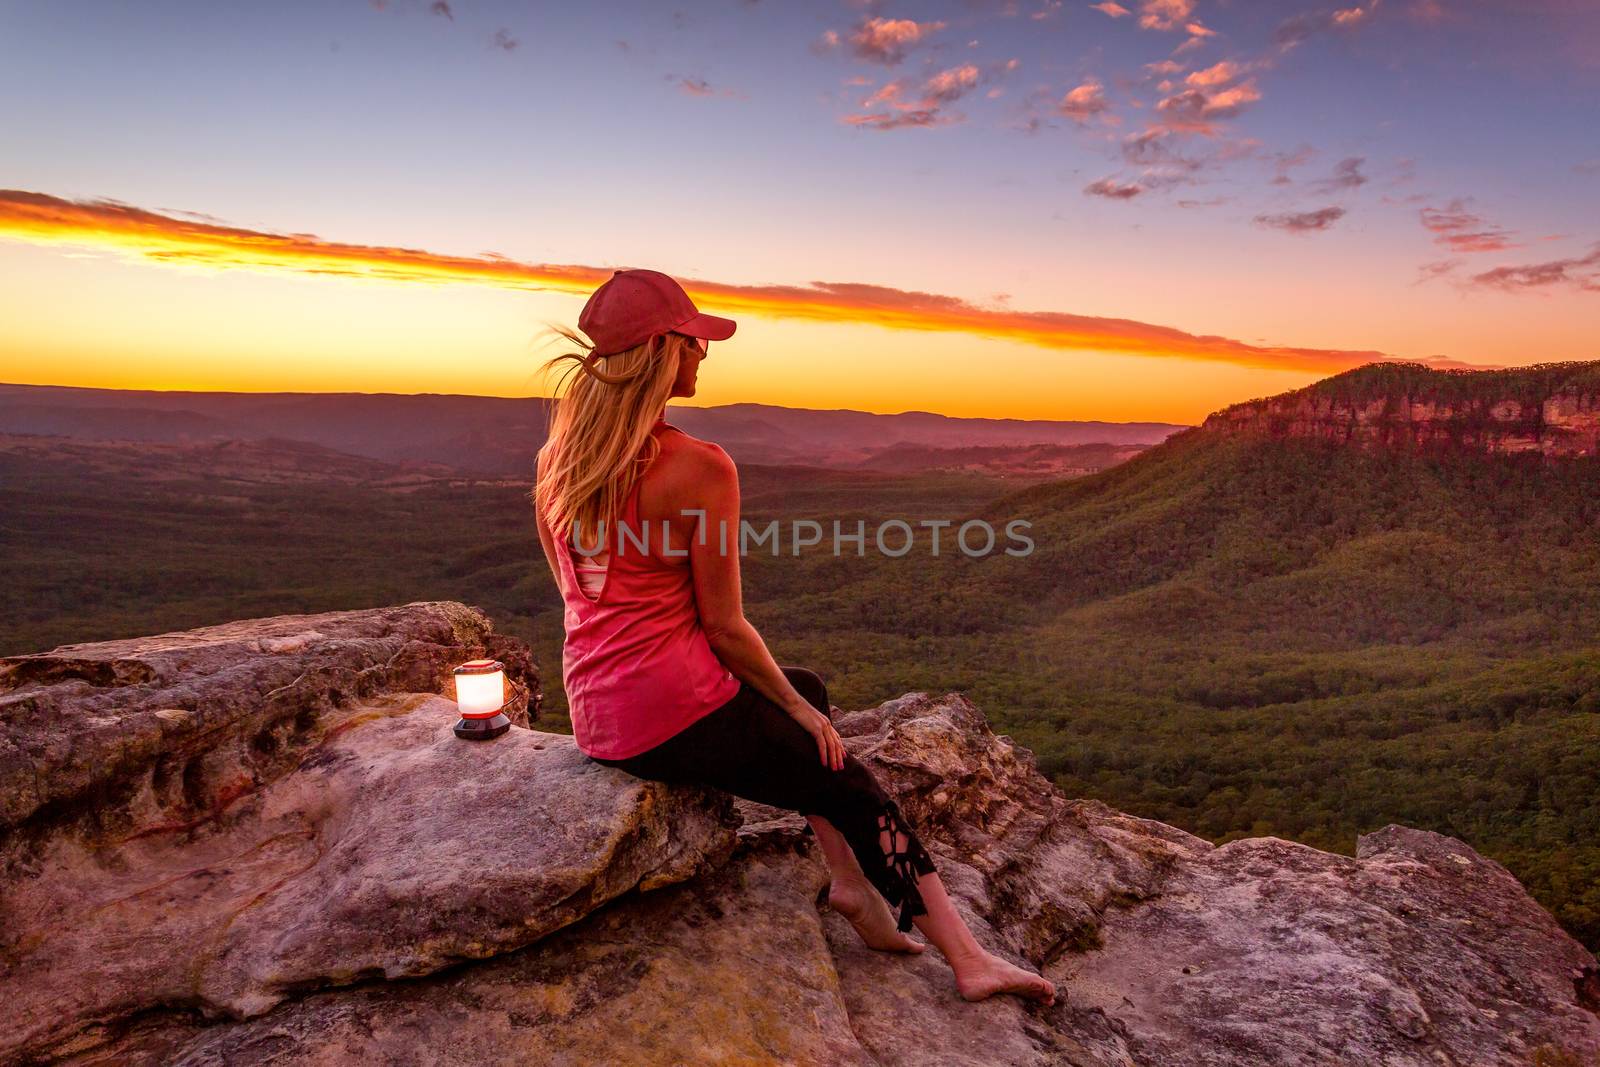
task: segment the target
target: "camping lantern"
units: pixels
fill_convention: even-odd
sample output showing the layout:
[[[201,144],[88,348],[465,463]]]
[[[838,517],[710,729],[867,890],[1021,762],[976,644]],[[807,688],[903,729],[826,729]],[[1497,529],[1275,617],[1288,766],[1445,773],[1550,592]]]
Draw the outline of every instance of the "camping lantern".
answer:
[[[505,683],[503,665],[498,661],[490,659],[477,659],[454,668],[456,698],[461,717],[453,729],[457,737],[469,740],[488,740],[503,735],[509,728],[510,722],[501,710],[505,702]]]

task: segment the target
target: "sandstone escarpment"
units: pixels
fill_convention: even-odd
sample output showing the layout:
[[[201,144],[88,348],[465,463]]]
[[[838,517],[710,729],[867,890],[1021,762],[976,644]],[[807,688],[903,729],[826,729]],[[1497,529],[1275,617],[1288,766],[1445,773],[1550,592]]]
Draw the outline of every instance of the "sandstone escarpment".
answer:
[[[191,762],[216,745],[220,767],[242,767],[239,743],[272,716],[250,708],[283,695],[260,684],[263,654],[280,657],[320,712],[235,789],[164,792],[131,759],[28,810],[5,840],[0,878],[0,994],[8,1005],[0,1062],[163,1063],[537,1063],[1064,1064],[1589,1063],[1600,1051],[1600,969],[1504,869],[1453,838],[1392,825],[1362,838],[1355,858],[1265,837],[1216,846],[1174,828],[1062,795],[1036,771],[1030,752],[991,731],[980,711],[959,695],[912,694],[837,719],[847,747],[884,780],[927,841],[953,898],[987,948],[1044,971],[1061,990],[1056,1005],[961,1000],[936,950],[912,957],[865,950],[846,921],[816,902],[827,868],[803,819],[699,789],[647,783],[583,759],[569,737],[521,727],[486,745],[456,740],[445,668],[484,649],[489,621],[458,604],[233,623],[224,652],[215,629],[146,640],[142,656],[194,648],[192,663],[134,668],[127,647],[81,646],[27,659],[0,703],[9,743],[0,789],[24,797],[23,780],[86,765],[77,743],[117,754],[116,729],[142,740],[145,717],[181,705],[211,725],[179,737]],[[369,692],[322,702],[329,656],[368,681]],[[397,659],[435,664],[432,674],[396,671]],[[437,627],[454,618],[459,645]]]
[[[1402,448],[1463,448],[1492,453],[1571,457],[1600,455],[1600,361],[1548,364],[1503,371],[1433,370],[1418,364],[1373,364],[1338,375],[1301,390],[1231,406],[1206,418],[1202,428],[1208,432],[1311,439]]]

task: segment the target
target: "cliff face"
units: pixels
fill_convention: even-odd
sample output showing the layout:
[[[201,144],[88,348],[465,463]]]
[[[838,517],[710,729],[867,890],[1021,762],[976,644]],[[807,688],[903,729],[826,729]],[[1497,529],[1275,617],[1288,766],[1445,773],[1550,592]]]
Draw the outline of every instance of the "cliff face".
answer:
[[[953,899],[987,948],[1043,970],[1060,990],[1052,1007],[1003,998],[967,1004],[935,949],[913,957],[864,949],[846,920],[816,902],[828,870],[803,819],[704,790],[643,781],[583,759],[568,737],[519,726],[489,744],[454,739],[447,667],[488,650],[509,664],[535,699],[538,679],[520,650],[462,605],[421,603],[374,611],[276,618],[0,660],[0,994],[7,1006],[0,1062],[241,1064],[714,1063],[859,1064],[1568,1064],[1600,1058],[1600,967],[1502,868],[1451,837],[1391,825],[1361,838],[1354,858],[1265,837],[1214,846],[1177,829],[1062,795],[962,696],[913,694],[838,718],[846,746],[884,781],[927,842]]]
[[[1465,448],[1500,454],[1534,453],[1552,457],[1600,456],[1600,362],[1543,365],[1506,371],[1440,371],[1413,364],[1372,364],[1325,380],[1305,389],[1231,406],[1206,418],[1202,429],[1211,432],[1315,439],[1403,448]]]

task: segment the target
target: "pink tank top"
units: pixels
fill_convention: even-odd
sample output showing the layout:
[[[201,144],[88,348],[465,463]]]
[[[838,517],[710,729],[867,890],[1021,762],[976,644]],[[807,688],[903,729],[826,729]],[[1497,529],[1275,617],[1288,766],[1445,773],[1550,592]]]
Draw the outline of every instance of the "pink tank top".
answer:
[[[713,652],[698,617],[688,556],[664,556],[663,529],[659,520],[646,528],[638,516],[639,478],[623,506],[627,535],[607,530],[608,562],[597,602],[583,593],[576,564],[589,559],[572,548],[569,531],[552,530],[558,561],[558,583],[564,603],[563,675],[575,741],[583,753],[606,759],[623,759],[654,747],[730,700],[741,686]],[[582,534],[584,545],[593,545],[593,530]],[[671,426],[659,419],[652,432]],[[646,552],[638,547],[648,537]]]

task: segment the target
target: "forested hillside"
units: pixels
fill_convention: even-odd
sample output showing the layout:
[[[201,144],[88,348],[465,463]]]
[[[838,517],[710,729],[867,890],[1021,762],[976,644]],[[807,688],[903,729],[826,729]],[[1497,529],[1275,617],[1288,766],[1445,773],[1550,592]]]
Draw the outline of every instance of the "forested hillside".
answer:
[[[962,689],[997,715],[1069,794],[1090,795],[1219,840],[1266,833],[1349,851],[1357,834],[1392,820],[1460,836],[1502,860],[1589,945],[1600,944],[1600,518],[1600,462],[1444,452],[1428,455],[1352,449],[1317,441],[1246,439],[1192,430],[1109,472],[1009,495],[976,512],[998,528],[1015,517],[1030,520],[1036,549],[1029,557],[941,555],[821,568],[854,577],[807,595],[757,599],[756,610],[799,656],[830,669],[838,694],[859,702],[911,688]]]
[[[746,516],[756,522],[950,521],[1031,522],[1032,554],[964,557],[947,526],[937,559],[921,526],[916,549],[903,557],[834,555],[827,540],[796,558],[757,551],[744,559],[747,611],[781,660],[817,668],[841,707],[863,707],[913,690],[965,692],[1024,745],[1063,789],[1221,841],[1265,833],[1350,852],[1358,835],[1392,821],[1455,835],[1504,863],[1589,947],[1600,947],[1600,459],[1491,454],[1466,447],[1356,448],[1326,440],[1190,430],[1108,471],[1010,493],[1011,482],[979,474],[741,466]],[[0,642],[5,653],[265,615],[454,598],[483,606],[503,630],[532,641],[547,672],[546,728],[562,729],[566,711],[559,683],[561,619],[521,483],[363,461],[280,442],[184,451],[16,438],[0,455],[7,506],[0,533],[8,564]]]

